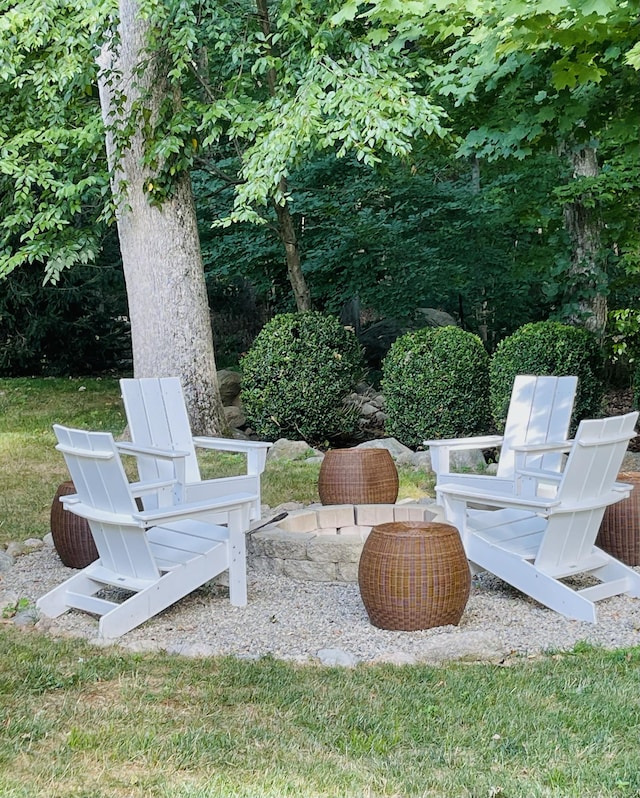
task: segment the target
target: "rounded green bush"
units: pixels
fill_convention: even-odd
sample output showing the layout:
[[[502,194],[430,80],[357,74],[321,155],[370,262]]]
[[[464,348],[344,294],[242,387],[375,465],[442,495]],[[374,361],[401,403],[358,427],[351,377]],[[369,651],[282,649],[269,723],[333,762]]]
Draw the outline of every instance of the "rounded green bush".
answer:
[[[361,349],[353,332],[344,328],[336,318],[313,311],[278,315],[266,324],[241,362],[243,376],[241,397],[248,422],[260,436],[269,439],[291,437],[317,443],[339,435],[353,433],[356,421],[354,414],[346,411],[342,400],[353,390],[364,374],[364,363]]]
[[[582,419],[601,415],[604,386],[602,378],[604,363],[603,354],[594,335],[583,328],[575,327],[552,321],[542,321],[525,325],[499,343],[491,359],[489,371],[490,376],[491,407],[494,420],[499,430],[503,429],[514,380],[518,374],[561,376],[574,375],[578,377],[578,385],[573,417],[573,427]]]
[[[425,328],[401,336],[394,342],[383,362],[382,386],[388,418],[385,425],[387,432],[408,446],[418,447],[427,439],[457,437],[489,432],[491,425],[488,398],[489,387],[488,368],[489,357],[478,337],[453,326]]]
[[[632,403],[633,409],[640,410],[640,360],[635,362],[632,378],[632,384],[633,394]]]

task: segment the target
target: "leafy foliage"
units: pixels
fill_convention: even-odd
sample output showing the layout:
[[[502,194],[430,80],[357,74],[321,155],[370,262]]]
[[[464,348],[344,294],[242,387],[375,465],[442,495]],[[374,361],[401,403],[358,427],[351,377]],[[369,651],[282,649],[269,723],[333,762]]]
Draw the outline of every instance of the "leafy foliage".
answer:
[[[71,2],[67,0],[24,0],[18,3],[3,6],[0,16],[0,99],[3,109],[0,132],[0,277],[25,263],[38,263],[45,268],[47,277],[55,281],[61,271],[71,265],[93,263],[100,248],[103,225],[97,221],[108,193],[108,179],[104,154],[104,138],[95,83],[95,49],[102,33],[105,18],[112,5],[108,0]]]
[[[361,350],[353,333],[341,326],[336,318],[312,311],[299,314],[290,313],[278,315],[265,325],[241,363],[243,376],[241,396],[248,422],[262,438],[271,439],[294,436],[316,444],[338,435],[353,432],[354,418],[346,411],[341,401],[354,389],[364,370]]]
[[[490,345],[525,322],[542,318],[551,310],[542,291],[551,280],[554,258],[564,250],[556,235],[562,224],[561,211],[549,201],[558,179],[559,163],[555,156],[538,156],[527,163],[483,164],[480,169],[480,185],[475,187],[470,162],[451,158],[450,153],[417,147],[411,165],[390,158],[374,171],[350,157],[318,156],[291,176],[290,204],[303,257],[303,267],[317,307],[336,314],[344,302],[357,295],[362,307],[379,316],[408,320],[419,307],[437,307],[455,315],[466,328],[476,332],[485,324]],[[270,226],[239,224],[227,229],[213,228],[206,222],[230,211],[230,195],[220,180],[200,172],[196,176],[198,209],[203,223],[201,233],[208,274],[225,279],[234,271],[243,274],[278,311],[289,310],[290,290],[284,279],[281,248]]]
[[[407,446],[420,447],[425,439],[467,436],[487,431],[490,427],[490,416],[487,398],[489,391],[488,355],[478,337],[457,327],[450,326],[437,328],[425,328],[402,336],[395,341],[383,362],[383,374],[382,385],[388,417],[385,429]]]
[[[263,222],[263,208],[273,201],[285,202],[281,181],[316,152],[331,151],[339,157],[351,152],[366,165],[378,163],[381,152],[402,156],[411,151],[413,138],[420,134],[444,135],[442,109],[416,86],[416,76],[402,59],[391,61],[385,53],[366,41],[359,26],[331,26],[330,15],[337,7],[336,2],[284,0],[269,5],[267,22],[254,1],[242,0],[232,5],[217,3],[199,5],[197,12],[191,4],[166,4],[145,0],[142,11],[153,19],[157,40],[166,58],[170,79],[181,88],[185,101],[179,114],[160,114],[152,130],[147,160],[158,172],[152,188],[155,193],[169,191],[174,175],[195,160],[210,164],[219,175],[220,156],[227,163],[228,146],[239,156],[234,172],[225,175],[234,192],[233,210],[218,222],[224,226],[240,221]]]
[[[101,374],[114,370],[121,372],[131,367],[131,350],[123,276],[120,268],[104,265],[80,266],[61,275],[57,286],[42,283],[42,269],[40,264],[29,264],[5,277],[0,295],[0,376],[41,375],[45,376]]]
[[[634,363],[640,361],[640,309],[624,308],[626,309],[612,310],[609,314],[610,342],[611,355],[613,360],[622,360],[627,363]]]
[[[358,20],[368,28],[370,40],[385,42],[390,51],[412,51],[418,59],[431,60],[432,90],[452,117],[451,127],[460,137],[459,154],[490,160],[507,158],[528,159],[537,152],[564,151],[567,155],[586,146],[597,149],[603,177],[577,180],[568,174],[565,187],[559,182],[556,197],[565,205],[575,201],[598,210],[602,217],[600,261],[610,268],[614,249],[624,268],[638,270],[637,198],[640,179],[638,168],[637,107],[640,100],[640,84],[636,73],[638,46],[637,4],[612,0],[559,0],[547,3],[533,3],[526,0],[479,0],[471,5],[457,1],[443,4],[429,0],[403,3],[374,0],[370,3],[350,1],[344,4],[335,21]],[[546,301],[560,306],[556,315],[561,319],[573,316],[577,289],[584,294],[580,302],[607,291],[607,272],[594,263],[593,275],[586,270],[584,281],[564,293],[568,275],[576,278],[582,267],[579,257],[556,260],[555,272],[547,287]]]
[[[519,374],[548,375],[556,376],[573,375],[579,377],[573,418],[574,426],[582,419],[601,415],[603,391],[603,356],[595,336],[583,328],[573,327],[554,321],[543,321],[525,325],[500,342],[490,361],[491,408],[495,422],[499,429],[503,429],[514,379]]]

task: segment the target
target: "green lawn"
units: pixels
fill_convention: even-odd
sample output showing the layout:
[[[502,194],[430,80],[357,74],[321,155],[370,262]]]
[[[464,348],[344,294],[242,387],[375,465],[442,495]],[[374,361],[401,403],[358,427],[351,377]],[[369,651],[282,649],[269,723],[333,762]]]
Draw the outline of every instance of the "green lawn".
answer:
[[[222,657],[191,661],[178,656],[122,654],[115,649],[96,649],[74,641],[51,642],[40,635],[0,628],[0,794],[5,798],[260,798],[411,796],[487,798],[495,797],[628,798],[640,795],[640,651],[605,653],[589,650],[501,667],[496,665],[404,666],[360,666],[352,670],[287,664],[267,658],[251,662]]]

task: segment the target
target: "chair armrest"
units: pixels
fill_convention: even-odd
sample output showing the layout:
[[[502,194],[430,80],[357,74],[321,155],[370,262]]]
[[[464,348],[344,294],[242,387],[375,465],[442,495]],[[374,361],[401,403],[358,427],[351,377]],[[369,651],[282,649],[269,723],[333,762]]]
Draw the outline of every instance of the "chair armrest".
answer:
[[[261,474],[264,470],[266,463],[266,454],[268,449],[272,444],[269,442],[261,442],[221,438],[198,436],[192,438],[194,446],[209,449],[241,453],[247,455],[247,473],[252,474]]]
[[[537,481],[550,482],[557,484],[562,480],[563,473],[544,469],[531,469],[523,468],[516,470],[516,476],[533,478]]]
[[[537,444],[522,444],[512,446],[512,450],[517,453],[530,454],[539,454],[547,452],[556,452],[569,451],[573,445],[573,441],[567,441],[543,443]]]
[[[202,448],[209,448],[218,450],[239,452],[244,453],[251,451],[255,451],[266,450],[273,445],[271,442],[254,441],[249,441],[234,439],[221,438],[198,436],[194,436],[192,440],[195,445]]]
[[[423,441],[423,446],[436,447],[444,447],[455,450],[457,449],[492,448],[501,445],[503,441],[503,436],[495,435],[479,436],[465,438],[449,439],[440,439]]]
[[[153,526],[165,521],[185,517],[195,517],[213,512],[219,512],[230,511],[250,506],[257,498],[257,494],[240,493],[229,495],[223,498],[212,501],[207,501],[176,505],[133,514],[133,518],[146,526]]]
[[[560,501],[556,499],[547,499],[543,497],[524,497],[513,494],[499,494],[468,489],[467,491],[459,485],[444,483],[438,486],[438,492],[454,500],[460,500],[467,504],[469,503],[496,507],[521,509],[544,514],[551,512],[553,508],[559,505]]]
[[[450,487],[455,485],[464,490],[470,490],[486,492],[497,494],[511,495],[514,494],[514,480],[502,478],[492,475],[460,473],[453,472],[442,474],[442,483]],[[434,490],[438,493],[440,489],[440,483],[436,482]]]
[[[181,458],[185,458],[190,454],[182,450],[170,450],[153,447],[149,447],[139,446],[131,442],[122,441],[116,442],[116,446],[123,454],[127,454],[135,456],[142,455],[147,455],[161,459],[167,459],[172,460]]]

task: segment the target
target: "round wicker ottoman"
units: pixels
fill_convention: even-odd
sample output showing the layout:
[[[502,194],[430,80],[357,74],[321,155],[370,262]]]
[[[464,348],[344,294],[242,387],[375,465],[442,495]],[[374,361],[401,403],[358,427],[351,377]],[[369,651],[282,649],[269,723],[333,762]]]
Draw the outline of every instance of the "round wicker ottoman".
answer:
[[[606,508],[597,539],[595,544],[624,563],[631,566],[640,565],[640,472],[621,472],[618,476],[618,481],[633,484],[634,488],[629,497]]]
[[[319,471],[318,488],[322,505],[339,504],[395,504],[398,494],[399,480],[396,466],[389,452],[385,449],[334,449],[327,451]]]
[[[358,581],[362,599],[372,624],[382,629],[412,631],[450,624],[458,625],[470,593],[471,575],[458,530],[452,525],[434,522],[394,522],[375,526],[364,544],[359,565]]]
[[[64,481],[58,488],[51,506],[50,525],[54,545],[59,556],[65,566],[79,569],[85,567],[98,558],[98,553],[88,524],[86,520],[64,509],[63,505],[60,500],[61,496],[75,494],[76,490],[72,481]]]

